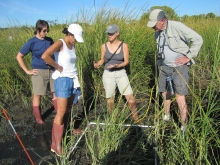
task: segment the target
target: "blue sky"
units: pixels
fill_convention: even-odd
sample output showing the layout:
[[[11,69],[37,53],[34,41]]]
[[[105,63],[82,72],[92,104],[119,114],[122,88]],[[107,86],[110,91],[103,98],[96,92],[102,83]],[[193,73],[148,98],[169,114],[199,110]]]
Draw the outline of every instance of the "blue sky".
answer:
[[[166,5],[174,9],[179,16],[186,15],[193,15],[206,14],[212,12],[220,17],[220,0],[0,0],[0,27],[16,26],[23,25],[35,25],[35,22],[39,19],[50,20],[52,21],[57,20],[58,23],[67,23],[75,18],[76,13],[81,13],[82,11],[85,13],[90,13],[96,11],[100,8],[106,7],[107,8],[112,8],[121,10],[125,8],[126,4],[129,5],[129,10],[135,9],[140,12],[140,15],[145,12],[153,6],[162,6]]]

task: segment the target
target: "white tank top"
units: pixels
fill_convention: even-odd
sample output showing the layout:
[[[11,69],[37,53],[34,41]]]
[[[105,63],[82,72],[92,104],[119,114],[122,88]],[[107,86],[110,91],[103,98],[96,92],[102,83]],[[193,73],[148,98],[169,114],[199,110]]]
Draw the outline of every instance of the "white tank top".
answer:
[[[77,70],[75,63],[76,61],[76,57],[75,48],[73,44],[71,51],[67,46],[63,39],[59,39],[63,42],[63,50],[59,52],[55,52],[54,54],[56,63],[63,67],[63,71],[61,73],[57,70],[53,73],[52,78],[55,79],[59,77],[66,77],[73,78],[77,78],[78,73]]]

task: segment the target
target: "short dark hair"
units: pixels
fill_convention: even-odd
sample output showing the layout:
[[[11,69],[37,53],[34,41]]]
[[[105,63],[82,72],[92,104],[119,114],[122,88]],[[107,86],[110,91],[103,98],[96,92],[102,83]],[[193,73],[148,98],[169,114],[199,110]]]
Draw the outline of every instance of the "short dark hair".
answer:
[[[38,30],[40,33],[41,31],[43,28],[43,27],[47,26],[47,30],[49,33],[49,25],[47,21],[43,20],[41,20],[39,19],[36,23],[35,30],[34,34],[36,35]]]

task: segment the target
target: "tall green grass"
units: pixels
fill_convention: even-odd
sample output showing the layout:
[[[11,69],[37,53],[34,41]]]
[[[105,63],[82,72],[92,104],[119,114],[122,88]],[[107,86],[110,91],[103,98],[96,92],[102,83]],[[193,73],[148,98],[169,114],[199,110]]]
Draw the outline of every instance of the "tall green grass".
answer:
[[[90,164],[111,164],[112,161],[116,164],[154,164],[156,159],[161,164],[202,164],[219,164],[220,160],[219,152],[220,142],[219,126],[220,122],[219,86],[220,84],[219,71],[220,43],[219,45],[220,31],[219,18],[207,19],[203,18],[199,19],[188,18],[182,21],[203,36],[204,42],[203,46],[196,59],[196,64],[190,67],[190,71],[189,94],[186,96],[189,110],[189,119],[186,133],[180,131],[178,119],[179,113],[174,97],[173,101],[172,111],[175,117],[171,122],[167,123],[162,121],[163,109],[160,96],[157,91],[157,77],[155,63],[155,55],[156,47],[153,34],[153,30],[146,27],[147,20],[137,20],[137,10],[130,10],[126,8],[122,11],[115,9],[109,9],[103,6],[103,9],[96,10],[95,13],[83,11],[74,17],[77,21],[81,23],[84,30],[84,37],[85,43],[76,45],[78,59],[77,63],[83,96],[83,102],[86,107],[85,110],[86,114],[84,125],[88,127],[88,131],[85,135],[85,139],[86,157],[91,160]],[[103,68],[99,70],[93,68],[93,61],[99,60],[100,56],[100,45],[108,40],[105,31],[107,25],[115,23],[120,27],[121,39],[129,45],[130,51],[130,72],[129,76],[136,98],[143,102],[138,108],[139,113],[146,125],[153,125],[155,128],[139,130],[134,133],[130,133],[133,128],[125,127],[119,124],[128,123],[133,124],[128,107],[124,105],[123,100],[120,95],[113,114],[107,113],[104,91],[101,79]],[[33,28],[25,28],[12,27],[0,31],[0,52],[1,56],[0,65],[0,92],[0,101],[1,107],[6,109],[10,112],[10,108],[12,104],[7,101],[11,100],[18,99],[25,104],[25,108],[30,110],[31,85],[29,76],[25,74],[19,66],[15,58],[17,53],[21,47],[27,40],[33,36]],[[62,31],[67,25],[52,25],[49,36],[56,40],[63,37]],[[64,141],[64,147],[66,152],[70,151],[78,138],[66,134]],[[98,124],[94,126],[88,126],[90,121],[108,123],[109,125],[102,126]],[[66,158],[62,158],[56,161],[62,164],[70,164]],[[30,66],[31,56],[24,57],[26,63]],[[48,105],[49,99],[44,96],[44,106]],[[204,104],[205,99],[209,101]]]

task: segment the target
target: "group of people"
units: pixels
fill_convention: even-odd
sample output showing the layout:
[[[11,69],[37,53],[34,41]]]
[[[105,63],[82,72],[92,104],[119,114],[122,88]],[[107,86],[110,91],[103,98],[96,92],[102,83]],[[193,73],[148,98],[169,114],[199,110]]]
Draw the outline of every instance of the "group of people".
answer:
[[[82,27],[78,24],[71,24],[68,28],[64,28],[62,32],[66,35],[64,38],[58,40],[54,43],[52,39],[46,36],[49,31],[49,26],[47,22],[43,20],[38,20],[36,24],[35,36],[26,42],[17,55],[17,60],[22,69],[28,74],[32,76],[31,77],[33,88],[33,99],[32,103],[33,111],[37,124],[44,124],[41,114],[40,103],[41,96],[46,94],[47,87],[50,83],[51,91],[53,94],[52,102],[56,111],[56,115],[53,122],[52,133],[52,138],[51,151],[56,153],[60,157],[62,154],[62,139],[64,131],[64,115],[70,112],[75,96],[79,91],[80,84],[78,80],[78,74],[77,69],[75,64],[76,60],[75,44],[78,42],[84,42],[82,35],[83,33]],[[23,57],[30,52],[32,53],[32,68],[30,71],[27,67],[23,59]],[[79,128],[75,128],[72,134],[81,134],[84,132]]]
[[[83,28],[78,24],[70,24],[68,28],[64,28],[62,32],[66,35],[64,38],[58,40],[54,43],[52,39],[46,36],[49,31],[49,26],[47,22],[43,20],[38,20],[36,24],[35,36],[29,40],[25,44],[21,49],[17,55],[17,60],[22,69],[31,76],[33,88],[33,98],[32,105],[35,118],[38,124],[44,124],[41,115],[40,102],[41,96],[46,94],[48,84],[50,84],[52,96],[52,102],[56,111],[56,115],[53,122],[51,151],[56,153],[58,156],[62,156],[62,140],[64,129],[64,115],[70,111],[72,106],[75,95],[78,91],[80,86],[77,69],[75,64],[77,56],[76,57],[75,46],[77,42],[84,42],[83,35]],[[196,57],[203,43],[202,37],[194,31],[180,22],[168,20],[163,10],[155,9],[150,14],[147,26],[154,29],[158,52],[157,54],[159,74],[159,92],[161,92],[164,99],[164,120],[169,122],[170,118],[171,90],[167,90],[167,77],[171,78],[176,100],[179,106],[182,126],[181,130],[185,131],[187,120],[187,106],[185,96],[188,92],[188,66],[194,63],[194,57]],[[144,124],[139,119],[135,100],[125,67],[129,62],[129,50],[128,45],[119,39],[120,33],[119,27],[115,24],[107,26],[106,34],[108,35],[108,42],[101,45],[101,57],[99,61],[94,63],[94,68],[99,68],[104,64],[104,71],[102,79],[106,95],[108,107],[111,113],[114,108],[114,99],[116,86],[121,94],[125,96],[133,118],[138,124]],[[32,53],[32,70],[28,69],[24,62],[23,57],[30,52]],[[80,134],[84,131],[78,128],[72,133],[76,134]]]

